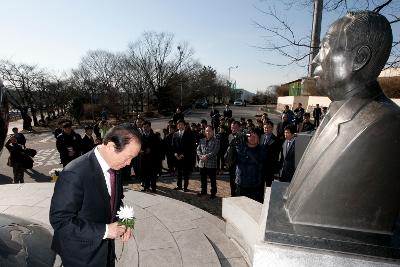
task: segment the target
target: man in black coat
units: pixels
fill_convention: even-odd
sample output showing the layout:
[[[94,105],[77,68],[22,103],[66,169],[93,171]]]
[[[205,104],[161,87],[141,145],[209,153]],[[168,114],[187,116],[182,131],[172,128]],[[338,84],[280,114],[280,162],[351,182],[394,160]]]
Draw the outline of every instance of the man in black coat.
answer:
[[[131,159],[138,155],[141,147],[141,140],[136,130],[130,124],[122,124],[111,129],[104,138],[103,143],[84,155],[74,160],[65,167],[56,183],[50,207],[49,219],[54,231],[52,249],[60,255],[64,267],[102,267],[115,265],[114,239],[120,238],[126,242],[131,236],[133,231],[116,222],[116,214],[122,204],[123,190],[122,181],[118,170],[130,163]]]
[[[320,104],[316,104],[316,108],[314,108],[313,113],[313,115],[315,127],[318,127],[320,123],[320,119],[321,117],[322,111],[319,105]]]
[[[216,109],[215,108],[213,104],[210,112],[211,124],[211,126],[215,129],[217,129],[219,127],[220,121],[220,116],[221,116],[218,110]]]
[[[24,172],[25,170],[23,162],[24,160],[24,150],[21,144],[19,144],[15,136],[13,134],[7,142],[6,142],[5,146],[8,150],[10,154],[9,158],[8,159],[8,165],[13,168],[14,182],[16,184],[20,183],[24,183]]]
[[[12,131],[14,135],[17,140],[17,143],[21,145],[24,149],[26,146],[25,146],[26,144],[26,140],[25,136],[21,133],[19,132],[17,127],[14,127],[12,130]]]
[[[303,122],[303,116],[305,112],[304,108],[302,107],[302,103],[298,103],[298,107],[295,109],[294,110],[295,118],[295,122],[296,126],[297,126]]]
[[[193,152],[195,147],[193,138],[190,132],[185,129],[185,123],[182,119],[177,122],[178,131],[174,133],[172,140],[172,145],[176,164],[177,178],[177,186],[175,190],[183,190],[186,192],[188,191],[189,177],[190,173],[192,169],[192,158]],[[184,185],[182,189],[182,178],[184,179]]]
[[[70,162],[74,159],[78,158],[81,154],[81,148],[82,140],[80,135],[74,132],[72,128],[72,123],[66,122],[63,126],[63,132],[57,136],[56,146],[58,151],[60,155],[60,160],[64,167]]]
[[[175,133],[176,127],[175,125],[171,125],[168,129],[168,134],[164,136],[163,142],[163,146],[165,151],[167,162],[168,170],[170,175],[173,176],[175,175],[175,160],[174,153],[172,145],[172,141],[174,133]]]
[[[288,118],[288,115],[283,113],[281,122],[278,123],[276,131],[277,132],[277,136],[281,143],[282,145],[285,140],[284,131],[286,127],[287,126],[291,124],[291,123]]]
[[[173,120],[176,125],[179,120],[184,120],[184,114],[182,112],[180,107],[178,107],[177,106],[176,111],[173,115],[172,121]]]
[[[82,139],[82,147],[81,145],[82,154],[84,154],[92,150],[95,146],[95,142],[93,136],[92,137],[93,131],[93,127],[91,126],[85,126],[85,134],[83,138]]]
[[[227,150],[232,151],[234,151],[236,145],[242,142],[243,138],[241,131],[242,131],[239,121],[233,121],[230,126],[231,126],[231,134],[229,134],[228,139],[229,145],[227,149]],[[230,179],[230,183],[231,195],[232,197],[236,196],[236,185],[235,181],[236,177],[236,162],[226,162],[225,160],[225,165],[226,163],[228,168]],[[226,153],[230,154],[228,152],[228,151]],[[226,154],[225,157],[227,156]]]
[[[229,104],[226,104],[226,107],[224,111],[223,112],[223,117],[226,118],[232,118],[232,110],[230,108]]]
[[[265,148],[266,152],[265,185],[268,187],[270,187],[274,179],[274,175],[278,170],[278,160],[280,149],[280,142],[278,138],[273,134],[273,129],[274,125],[272,121],[267,121],[264,125],[264,133],[261,138],[260,143]]]
[[[142,146],[141,157],[141,171],[142,177],[144,181],[144,188],[141,190],[144,191],[149,190],[151,185],[152,192],[156,192],[156,177],[159,170],[156,166],[157,166],[159,159],[159,155],[160,151],[161,143],[157,136],[156,136],[151,128],[151,122],[146,120],[143,124]]]
[[[310,118],[310,113],[306,112],[303,117],[304,117],[303,121],[301,125],[299,125],[299,132],[310,132],[315,130],[315,127],[313,123],[311,123]]]
[[[285,140],[282,146],[281,153],[281,159],[280,157],[281,164],[280,181],[283,182],[291,182],[293,176],[295,171],[295,136],[296,130],[295,128],[296,126],[292,124],[285,127],[284,136],[285,134]]]

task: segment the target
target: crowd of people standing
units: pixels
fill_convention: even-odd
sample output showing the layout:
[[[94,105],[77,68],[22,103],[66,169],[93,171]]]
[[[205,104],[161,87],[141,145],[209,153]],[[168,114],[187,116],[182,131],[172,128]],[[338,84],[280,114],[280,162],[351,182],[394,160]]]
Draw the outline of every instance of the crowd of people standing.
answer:
[[[182,110],[178,107],[171,119],[161,133],[152,130],[151,122],[142,117],[138,116],[133,123],[142,139],[142,146],[139,156],[132,160],[131,164],[121,170],[128,179],[132,174],[141,180],[144,191],[157,192],[157,178],[163,174],[163,161],[166,161],[168,175],[177,177],[175,190],[181,190],[187,193],[191,175],[194,170],[200,172],[201,187],[198,192],[199,196],[208,195],[207,184],[210,179],[211,188],[209,193],[211,199],[215,198],[217,191],[217,175],[226,171],[229,175],[229,182],[232,196],[247,196],[258,201],[263,202],[263,194],[266,186],[271,186],[273,180],[277,179],[284,182],[290,182],[295,171],[295,139],[297,132],[310,132],[316,128],[326,112],[317,105],[312,114],[315,123],[311,123],[311,114],[306,112],[301,103],[292,111],[287,105],[281,115],[281,121],[276,125],[268,118],[268,114],[264,113],[259,119],[234,118],[230,106],[226,105],[222,113],[212,105],[209,117],[203,119],[198,123],[194,122],[190,123],[185,120]],[[82,137],[72,129],[72,122],[68,120],[60,121],[60,127],[53,132],[57,140],[56,145],[60,155],[60,162],[64,167],[70,162],[80,156],[92,150],[96,145],[101,144],[103,137],[112,126],[105,115],[95,125],[84,127],[85,132]],[[26,140],[21,140],[21,134],[16,133],[14,139],[10,140],[6,146],[13,154],[13,160],[20,146],[24,146]],[[16,162],[15,173],[16,180],[21,180],[20,175],[21,171]]]
[[[146,164],[141,164],[142,170],[136,172],[143,180],[143,191],[151,190],[156,193],[155,177],[161,173],[162,161],[166,159],[169,174],[177,178],[176,190],[188,191],[191,173],[196,169],[200,174],[201,186],[198,193],[199,197],[208,194],[207,189],[208,179],[210,180],[211,188],[209,193],[211,199],[215,198],[217,191],[217,175],[223,171],[228,171],[230,180],[231,196],[247,196],[262,203],[265,186],[271,186],[273,180],[277,179],[284,182],[290,182],[295,171],[295,138],[297,132],[312,131],[316,128],[310,119],[310,113],[305,112],[300,103],[298,107],[293,112],[287,107],[282,114],[282,121],[275,126],[265,113],[257,120],[242,118],[235,120],[228,104],[221,114],[213,105],[208,119],[203,119],[198,123],[184,121],[184,115],[179,108],[163,130],[163,137],[158,134],[156,143],[158,148],[150,149],[154,155],[151,159],[158,164],[149,166],[150,170],[159,165],[156,172],[151,175],[151,183],[146,182],[149,178],[145,175],[141,175],[140,172],[146,172]],[[138,118],[135,123],[139,130],[143,127],[144,118]],[[139,156],[137,161],[142,160]],[[154,131],[150,128],[150,132]]]

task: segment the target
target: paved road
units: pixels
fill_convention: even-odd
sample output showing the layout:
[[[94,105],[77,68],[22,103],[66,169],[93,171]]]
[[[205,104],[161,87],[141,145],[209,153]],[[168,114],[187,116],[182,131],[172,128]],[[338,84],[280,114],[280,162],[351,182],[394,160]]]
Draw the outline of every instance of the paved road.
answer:
[[[55,139],[51,131],[38,134],[30,133],[25,134],[27,141],[27,147],[32,148],[37,150],[37,154],[34,159],[35,160],[33,169],[27,170],[24,177],[26,182],[50,182],[49,171],[52,169],[62,167],[59,163],[59,155],[55,146]],[[9,154],[5,148],[0,156],[0,184],[12,183],[12,168],[6,165]],[[238,118],[242,117],[254,119],[256,114],[261,114],[260,106],[248,106],[246,107],[232,107],[234,117]],[[190,122],[199,122],[203,118],[210,122],[209,113],[211,109],[196,109],[186,114],[185,119]],[[159,131],[167,125],[168,118],[162,118],[160,119],[152,119],[152,128],[157,131]],[[22,128],[22,121],[17,121],[10,123],[9,128],[15,127]],[[270,114],[272,120],[278,120],[278,116]],[[76,130],[79,134],[83,134],[83,129],[78,129]],[[223,107],[216,107],[222,112]]]

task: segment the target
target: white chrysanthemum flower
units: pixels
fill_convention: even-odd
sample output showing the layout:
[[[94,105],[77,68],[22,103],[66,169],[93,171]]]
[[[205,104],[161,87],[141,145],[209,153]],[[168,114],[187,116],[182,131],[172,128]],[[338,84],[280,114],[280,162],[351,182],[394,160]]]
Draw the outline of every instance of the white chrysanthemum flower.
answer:
[[[134,212],[133,207],[127,206],[123,206],[125,207],[121,207],[119,211],[117,213],[117,217],[123,221],[134,219]]]

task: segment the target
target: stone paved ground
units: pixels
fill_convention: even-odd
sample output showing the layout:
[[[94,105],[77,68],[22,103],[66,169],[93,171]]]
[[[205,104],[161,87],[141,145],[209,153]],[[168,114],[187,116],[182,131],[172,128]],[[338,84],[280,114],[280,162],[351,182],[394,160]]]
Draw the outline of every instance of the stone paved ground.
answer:
[[[176,186],[176,177],[172,177],[166,174],[161,177],[157,179],[157,194],[161,195],[182,201],[197,207],[214,215],[222,219],[222,198],[226,197],[230,197],[230,193],[229,176],[227,172],[217,175],[217,194],[215,199],[210,199],[209,196],[210,187],[210,183],[208,183],[208,195],[199,197],[197,194],[200,190],[201,187],[200,182],[200,177],[198,172],[193,172],[190,177],[189,184],[189,192],[186,192],[173,190]],[[142,189],[140,181],[134,178],[129,182],[128,186],[132,189],[136,191],[140,191]],[[148,194],[153,194],[155,193],[148,192]]]

